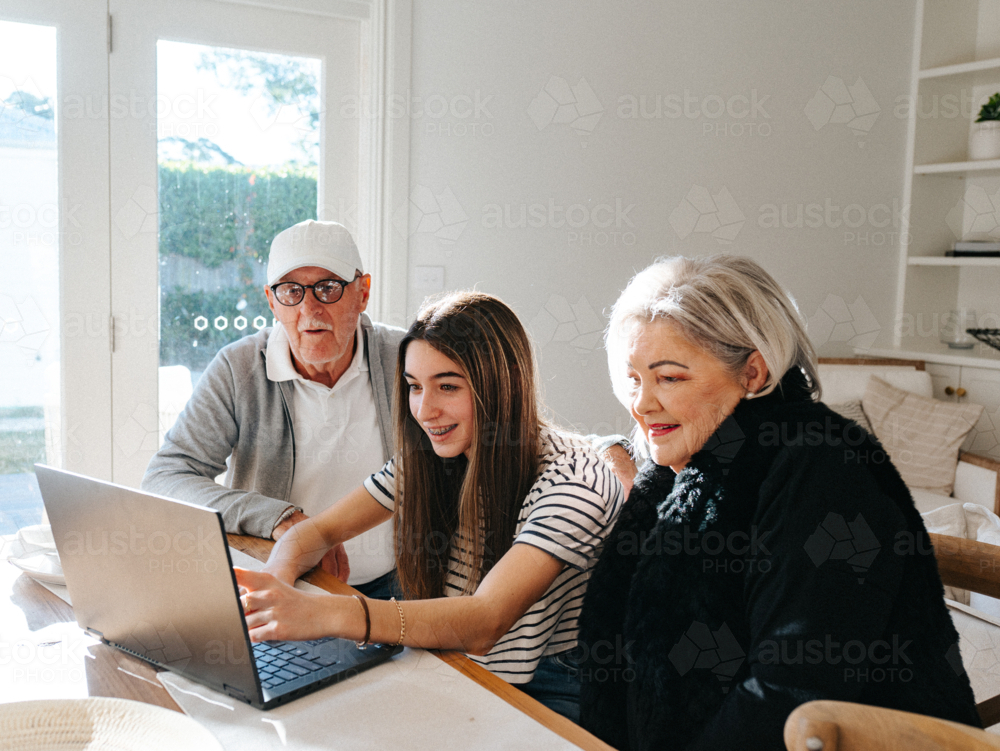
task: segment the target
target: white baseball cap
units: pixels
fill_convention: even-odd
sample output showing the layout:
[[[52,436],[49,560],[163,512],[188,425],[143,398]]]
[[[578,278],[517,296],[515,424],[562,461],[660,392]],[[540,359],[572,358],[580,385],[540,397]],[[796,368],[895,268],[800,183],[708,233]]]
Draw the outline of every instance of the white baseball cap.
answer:
[[[317,266],[328,270],[348,281],[353,280],[357,272],[364,274],[360,255],[351,233],[341,223],[325,221],[305,220],[275,235],[271,245],[267,273],[268,286],[275,284],[286,274],[296,269],[309,266]]]

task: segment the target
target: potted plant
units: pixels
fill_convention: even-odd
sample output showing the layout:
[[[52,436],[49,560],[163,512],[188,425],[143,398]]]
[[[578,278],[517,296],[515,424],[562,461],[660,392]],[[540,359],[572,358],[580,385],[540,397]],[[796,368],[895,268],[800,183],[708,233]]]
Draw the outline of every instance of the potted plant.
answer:
[[[1000,93],[995,93],[982,107],[978,117],[973,126],[969,144],[969,160],[995,159],[1000,158]]]

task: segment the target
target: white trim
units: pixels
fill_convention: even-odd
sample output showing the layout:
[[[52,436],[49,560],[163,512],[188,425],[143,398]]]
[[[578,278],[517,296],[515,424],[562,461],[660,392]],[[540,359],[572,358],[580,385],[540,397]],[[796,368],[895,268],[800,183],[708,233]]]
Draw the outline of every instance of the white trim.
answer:
[[[51,326],[59,332],[59,423],[51,438],[55,445],[54,463],[69,470],[104,479],[112,479],[112,373],[107,320],[110,312],[110,285],[109,122],[107,117],[73,116],[68,107],[75,100],[105,101],[108,95],[107,0],[4,0],[0,12],[2,20],[57,27],[57,176],[59,211],[59,323]]]
[[[901,323],[905,311],[910,232],[910,211],[912,203],[916,133],[916,105],[911,108],[907,122],[902,203],[903,207],[903,215],[897,261],[897,272],[895,298],[895,312],[892,336],[892,346],[898,348],[901,344]],[[910,101],[914,103],[918,102],[920,61],[924,10],[924,2],[920,0],[916,5],[913,40],[913,50],[910,69]]]
[[[409,92],[411,68],[412,0],[377,0],[373,6],[373,16],[369,24],[370,80],[367,89],[370,117],[363,121],[362,151],[367,158],[361,173],[363,188],[360,192],[363,204],[359,209],[359,230],[368,249],[369,266],[373,279],[373,294],[369,312],[374,320],[393,325],[406,326],[408,277],[408,235],[406,203],[409,199],[409,165],[410,125],[408,117],[390,117],[390,104]],[[394,216],[402,206],[398,219],[394,224]]]
[[[991,59],[981,60],[958,64],[942,66],[919,71],[919,78],[922,80],[987,71],[992,71],[1000,68],[1000,58],[993,58]]]
[[[327,17],[354,20],[368,20],[373,16],[374,6],[379,5],[379,0],[213,0],[222,3],[249,6],[285,12],[294,12]]]

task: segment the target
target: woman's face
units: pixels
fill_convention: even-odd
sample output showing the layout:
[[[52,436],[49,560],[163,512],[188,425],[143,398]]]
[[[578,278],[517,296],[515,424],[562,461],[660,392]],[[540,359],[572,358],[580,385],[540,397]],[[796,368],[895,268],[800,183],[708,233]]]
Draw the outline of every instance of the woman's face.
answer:
[[[473,439],[474,400],[463,367],[422,340],[414,340],[406,348],[404,376],[409,386],[409,407],[412,415],[431,440],[434,452],[440,457],[455,457],[463,453],[468,458]]]
[[[630,383],[631,413],[645,436],[653,459],[658,464],[679,471],[706,442],[749,390],[756,391],[766,380],[766,368],[758,352],[753,353],[748,364],[748,381],[745,385],[733,377],[717,358],[680,335],[671,322],[640,323],[629,340],[627,374]]]

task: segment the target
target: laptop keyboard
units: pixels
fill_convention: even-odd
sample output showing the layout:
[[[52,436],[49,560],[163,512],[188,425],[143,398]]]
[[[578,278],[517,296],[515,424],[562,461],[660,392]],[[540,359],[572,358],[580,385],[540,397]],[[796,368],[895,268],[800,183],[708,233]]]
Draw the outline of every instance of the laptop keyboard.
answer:
[[[320,653],[316,648],[335,639],[330,638],[301,642],[263,642],[253,645],[254,656],[261,682],[264,687],[273,689],[279,687],[283,684],[322,670],[339,662],[333,655]]]

